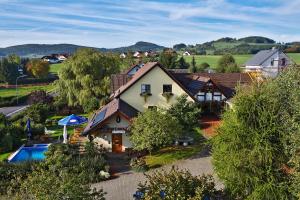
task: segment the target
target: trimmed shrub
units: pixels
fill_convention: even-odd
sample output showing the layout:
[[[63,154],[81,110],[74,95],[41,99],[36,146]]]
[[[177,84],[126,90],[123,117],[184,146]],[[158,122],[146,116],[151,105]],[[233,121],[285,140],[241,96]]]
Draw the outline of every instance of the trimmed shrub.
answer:
[[[130,161],[130,165],[132,169],[133,170],[137,172],[144,172],[148,170],[148,167],[145,160],[142,158],[135,158],[137,157],[133,158]]]

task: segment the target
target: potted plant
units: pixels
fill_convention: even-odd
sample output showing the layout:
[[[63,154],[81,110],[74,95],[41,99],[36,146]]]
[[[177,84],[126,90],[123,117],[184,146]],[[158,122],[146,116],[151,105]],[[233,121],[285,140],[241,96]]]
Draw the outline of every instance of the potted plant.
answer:
[[[162,96],[166,98],[166,99],[168,103],[170,99],[174,94],[171,92],[165,92],[161,94],[163,95]]]

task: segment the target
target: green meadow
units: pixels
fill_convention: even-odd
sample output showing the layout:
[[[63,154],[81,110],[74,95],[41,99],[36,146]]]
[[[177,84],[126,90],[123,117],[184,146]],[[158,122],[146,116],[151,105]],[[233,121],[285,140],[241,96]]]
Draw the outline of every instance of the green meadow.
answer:
[[[53,89],[55,87],[51,84],[47,85],[37,86],[28,86],[18,87],[18,95],[20,96],[24,96],[32,92],[33,91],[38,90],[42,90],[49,91]],[[16,89],[14,88],[0,88],[0,97],[5,97],[16,96]]]
[[[215,68],[217,66],[218,62],[218,61],[221,57],[221,55],[195,55],[195,58],[196,62],[198,65],[205,62],[209,64],[212,68]],[[241,66],[242,65],[248,61],[253,55],[249,54],[245,54],[247,55],[233,55],[235,59],[237,64]],[[300,64],[300,53],[289,53],[288,55],[292,60],[298,64]],[[192,59],[192,56],[184,56],[185,60],[189,63],[191,63]]]

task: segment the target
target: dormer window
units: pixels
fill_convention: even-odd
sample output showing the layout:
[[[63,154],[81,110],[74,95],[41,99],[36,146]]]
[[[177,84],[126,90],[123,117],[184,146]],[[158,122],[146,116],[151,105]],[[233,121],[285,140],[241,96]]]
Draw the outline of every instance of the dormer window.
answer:
[[[172,85],[170,84],[164,84],[163,87],[163,93],[172,93]]]

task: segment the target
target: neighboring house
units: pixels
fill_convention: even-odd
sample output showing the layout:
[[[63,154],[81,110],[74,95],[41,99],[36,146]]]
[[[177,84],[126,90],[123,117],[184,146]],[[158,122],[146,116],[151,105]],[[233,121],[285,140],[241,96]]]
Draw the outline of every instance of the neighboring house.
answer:
[[[293,63],[291,59],[284,53],[282,51],[275,48],[273,48],[269,50],[264,50],[260,51],[255,55],[248,61],[245,64],[245,71],[248,72],[255,72],[259,73],[265,77],[275,77],[285,68],[289,65]]]
[[[125,73],[126,74],[129,76],[133,76],[136,72],[144,66],[144,64],[142,63],[138,64],[137,64],[130,67]]]
[[[182,95],[187,95],[189,101],[199,102],[204,104],[209,103],[211,107],[213,102],[219,103],[223,103],[232,97],[235,92],[235,87],[239,84],[251,84],[251,79],[248,74],[236,73],[217,74],[201,73],[187,73],[174,70],[167,70],[160,64],[156,62],[149,62],[144,65],[131,76],[125,73],[112,76],[111,90],[114,91],[111,96],[112,101],[96,112],[96,114],[90,119],[88,124],[84,131],[84,135],[90,134],[94,136],[96,142],[113,152],[120,152],[132,147],[129,139],[131,119],[136,117],[139,112],[143,112],[148,109],[157,107],[164,108],[168,108],[173,104],[177,102],[177,98]]]
[[[42,60],[50,63],[51,64],[59,63],[60,62],[58,58],[55,56],[51,56],[53,55],[49,56],[44,56],[41,58]]]
[[[190,56],[191,54],[187,51],[186,51],[181,55],[186,56]]]
[[[68,57],[66,55],[60,54],[62,55],[57,55],[57,59],[62,62],[66,60],[67,60]]]
[[[122,59],[126,58],[126,54],[125,53],[121,53],[120,56],[121,60]]]
[[[133,55],[133,57],[137,58],[141,57],[141,52],[136,51]]]

